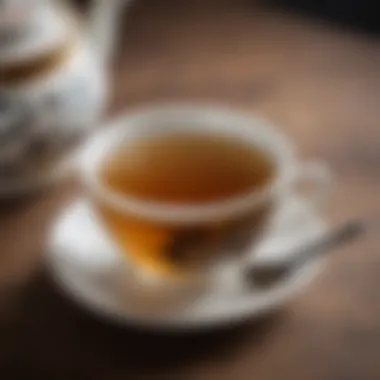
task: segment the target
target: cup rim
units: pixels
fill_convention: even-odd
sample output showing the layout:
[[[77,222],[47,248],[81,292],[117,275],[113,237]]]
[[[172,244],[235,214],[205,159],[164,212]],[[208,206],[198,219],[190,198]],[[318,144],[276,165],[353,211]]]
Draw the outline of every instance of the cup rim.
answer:
[[[81,176],[87,190],[100,201],[118,212],[132,214],[139,218],[146,219],[157,222],[181,224],[196,224],[228,219],[246,213],[266,201],[283,193],[292,181],[295,175],[296,161],[294,146],[288,138],[277,130],[268,120],[257,115],[253,116],[230,107],[199,104],[193,103],[166,103],[142,107],[132,112],[125,113],[106,124],[104,128],[86,143],[78,161]],[[246,194],[235,196],[218,201],[199,204],[180,205],[141,199],[132,196],[122,195],[102,184],[98,177],[98,170],[105,159],[110,158],[110,149],[119,145],[127,133],[141,135],[141,128],[145,127],[152,132],[159,127],[161,123],[170,125],[174,115],[179,119],[188,118],[182,125],[188,127],[210,128],[211,125],[215,130],[228,129],[228,133],[244,138],[250,135],[253,140],[261,135],[267,143],[272,144],[271,156],[276,159],[276,173],[272,181],[260,190],[254,190]]]

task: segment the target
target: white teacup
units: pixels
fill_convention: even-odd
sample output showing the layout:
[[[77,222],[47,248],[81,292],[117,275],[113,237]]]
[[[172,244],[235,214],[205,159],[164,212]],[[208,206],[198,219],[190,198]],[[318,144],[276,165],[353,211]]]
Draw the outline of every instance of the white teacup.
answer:
[[[112,239],[121,249],[130,269],[145,289],[150,288],[152,297],[156,299],[163,288],[166,299],[183,298],[185,289],[192,292],[200,290],[204,285],[214,281],[227,267],[244,268],[247,264],[253,248],[268,227],[280,203],[285,202],[296,190],[297,185],[301,182],[307,182],[310,201],[318,208],[326,197],[330,181],[329,171],[322,163],[305,163],[298,161],[293,144],[289,140],[266,121],[248,116],[229,109],[187,104],[174,104],[146,108],[132,114],[128,114],[115,121],[106,130],[89,142],[81,163],[81,174],[92,201]],[[237,196],[221,201],[198,205],[178,205],[144,201],[128,195],[121,195],[106,187],[99,176],[99,169],[120,144],[128,143],[145,136],[153,137],[177,131],[183,131],[215,133],[240,139],[264,150],[274,163],[274,174],[264,187],[243,196]],[[199,262],[196,267],[184,273],[169,273],[142,264],[120,243],[122,239],[134,240],[137,234],[148,233],[147,240],[164,235],[170,240],[179,231],[191,229],[197,230],[221,221],[238,221],[233,232],[229,225],[221,235],[221,239],[239,230],[245,243],[230,248],[230,254],[215,255],[211,261]],[[108,221],[110,213],[118,218],[138,221],[138,229],[134,223],[134,230],[128,231],[128,226],[121,232],[127,234],[121,239]],[[142,250],[152,249],[151,255],[163,245],[157,244],[155,248],[141,240],[130,245]],[[201,242],[192,245],[191,250],[207,249],[207,243]],[[220,250],[226,249],[220,244]]]

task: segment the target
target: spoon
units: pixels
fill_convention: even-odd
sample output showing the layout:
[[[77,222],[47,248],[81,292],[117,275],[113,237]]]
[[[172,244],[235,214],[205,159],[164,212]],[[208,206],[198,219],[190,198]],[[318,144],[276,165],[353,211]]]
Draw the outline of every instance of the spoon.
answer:
[[[354,240],[367,231],[367,223],[358,220],[350,221],[319,238],[306,244],[293,253],[290,258],[285,258],[278,261],[263,261],[252,264],[248,269],[246,274],[248,282],[258,287],[270,287],[292,275],[295,272],[312,259],[325,254],[342,244],[347,243]]]

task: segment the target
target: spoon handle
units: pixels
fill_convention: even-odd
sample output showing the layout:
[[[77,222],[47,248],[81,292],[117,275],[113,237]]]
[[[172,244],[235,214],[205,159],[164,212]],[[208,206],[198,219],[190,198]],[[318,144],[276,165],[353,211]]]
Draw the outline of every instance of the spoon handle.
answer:
[[[289,262],[290,266],[294,267],[303,265],[305,262],[316,256],[327,253],[332,249],[344,243],[347,243],[355,239],[367,231],[367,225],[365,222],[358,220],[353,221],[350,221],[326,234],[326,235],[298,249],[294,256],[294,259]]]

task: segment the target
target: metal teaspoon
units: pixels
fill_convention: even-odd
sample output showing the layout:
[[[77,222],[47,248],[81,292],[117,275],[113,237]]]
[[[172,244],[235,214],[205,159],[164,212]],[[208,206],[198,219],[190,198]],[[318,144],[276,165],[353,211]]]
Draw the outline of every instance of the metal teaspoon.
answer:
[[[313,258],[326,254],[338,246],[352,241],[364,234],[367,230],[367,223],[359,220],[350,221],[335,229],[325,234],[325,235],[298,248],[296,252],[292,254],[290,258],[286,258],[278,261],[261,261],[253,264],[247,269],[246,276],[248,282],[258,287],[264,288],[268,288],[279,282],[284,280]]]

